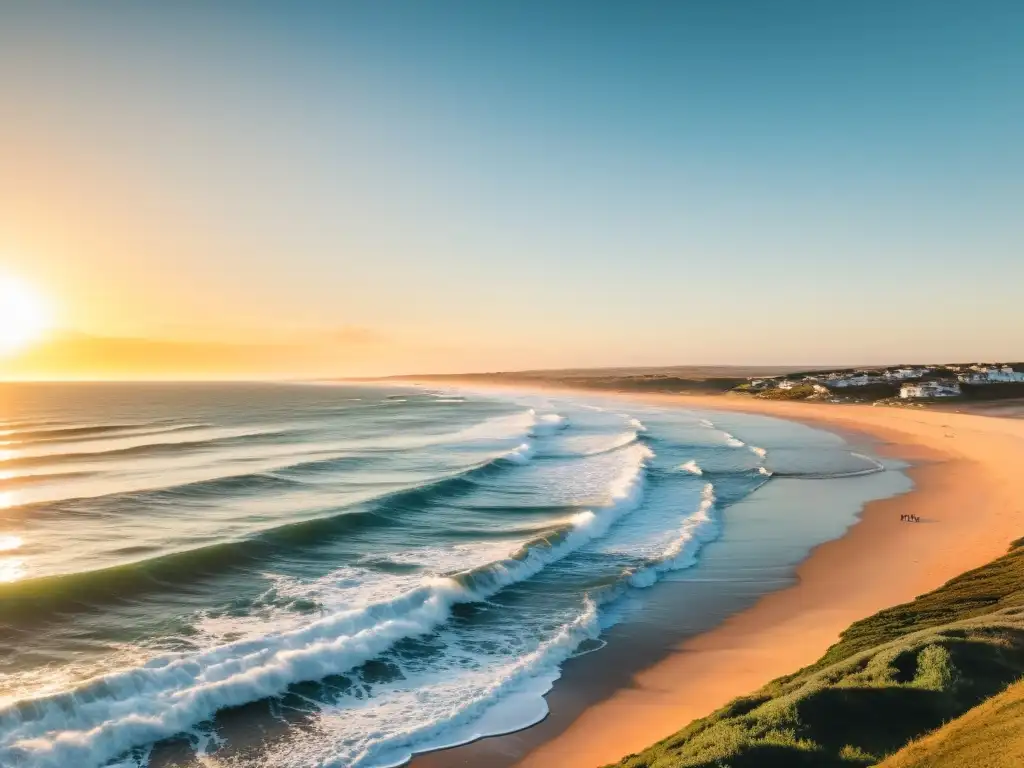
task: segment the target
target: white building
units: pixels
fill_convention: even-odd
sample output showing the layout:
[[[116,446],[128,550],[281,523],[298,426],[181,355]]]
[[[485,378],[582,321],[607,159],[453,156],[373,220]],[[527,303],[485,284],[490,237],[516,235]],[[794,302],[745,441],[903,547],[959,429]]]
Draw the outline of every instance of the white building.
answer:
[[[840,387],[863,386],[877,381],[877,378],[869,376],[867,373],[859,373],[846,378],[834,380],[830,382],[833,387]]]
[[[883,374],[885,378],[892,380],[904,380],[918,378],[929,373],[930,369],[926,368],[900,368],[892,370],[886,370]]]
[[[778,388],[782,390],[789,390],[794,388],[797,384],[797,382],[790,380],[784,380],[778,383]]]
[[[902,384],[899,396],[904,399],[919,398],[930,398],[956,396],[961,394],[961,389],[959,383],[950,381],[928,381],[918,383]]]
[[[1024,373],[1018,372],[1009,366],[1003,366],[999,368],[983,368],[973,373],[959,375],[959,380],[966,383],[981,384],[1024,382]]]
[[[775,379],[756,379],[749,379],[749,389],[756,390],[762,390],[774,387],[777,383]]]

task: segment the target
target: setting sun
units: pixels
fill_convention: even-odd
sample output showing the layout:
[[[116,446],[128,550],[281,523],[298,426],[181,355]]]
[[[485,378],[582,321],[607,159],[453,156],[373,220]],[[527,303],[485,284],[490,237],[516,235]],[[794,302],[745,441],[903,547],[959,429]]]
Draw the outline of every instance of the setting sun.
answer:
[[[47,309],[44,301],[31,285],[15,277],[0,275],[0,355],[10,354],[27,346],[40,338],[47,329],[49,322]]]

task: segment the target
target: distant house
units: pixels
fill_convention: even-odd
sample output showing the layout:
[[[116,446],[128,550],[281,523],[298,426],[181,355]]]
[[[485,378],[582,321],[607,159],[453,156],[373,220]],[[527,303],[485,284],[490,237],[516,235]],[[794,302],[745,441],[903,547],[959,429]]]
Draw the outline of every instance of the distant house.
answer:
[[[955,396],[962,394],[959,382],[945,380],[929,381],[916,383],[902,384],[900,391],[900,397],[904,399],[921,398],[931,398]]]
[[[837,379],[830,382],[832,386],[842,388],[854,386],[863,386],[873,383],[878,380],[877,377],[873,377],[865,373],[859,373],[845,378]]]
[[[998,368],[994,367],[987,368],[979,367],[974,367],[974,372],[966,374],[961,374],[958,378],[961,382],[975,384],[1011,383],[1020,382],[1024,382],[1024,373],[1018,372],[1009,366],[1003,366]]]
[[[919,378],[930,372],[929,368],[899,368],[885,371],[883,375],[886,379],[895,380],[903,380]]]

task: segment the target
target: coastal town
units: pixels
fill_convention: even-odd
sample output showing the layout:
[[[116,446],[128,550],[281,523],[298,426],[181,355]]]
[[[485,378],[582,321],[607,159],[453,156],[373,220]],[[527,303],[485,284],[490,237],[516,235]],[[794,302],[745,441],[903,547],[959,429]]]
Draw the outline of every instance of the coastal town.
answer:
[[[733,390],[769,399],[815,399],[835,401],[864,400],[887,403],[966,397],[981,399],[1024,396],[1024,363],[968,363],[817,371],[773,377],[752,377]]]

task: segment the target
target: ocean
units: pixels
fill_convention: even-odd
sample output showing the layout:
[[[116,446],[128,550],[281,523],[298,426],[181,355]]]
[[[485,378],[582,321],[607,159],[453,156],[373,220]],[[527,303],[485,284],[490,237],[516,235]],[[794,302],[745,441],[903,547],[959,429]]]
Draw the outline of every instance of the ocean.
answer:
[[[212,757],[222,766],[386,768],[422,752],[522,728],[546,717],[548,693],[569,660],[608,654],[609,639],[632,628],[695,626],[733,603],[736,581],[751,585],[748,596],[785,581],[813,545],[843,534],[865,502],[910,488],[902,469],[830,433],[776,419],[645,404],[602,396],[396,386],[285,384],[5,384],[0,396],[0,766],[62,768],[166,766]],[[684,607],[690,585],[704,597],[689,610]]]

